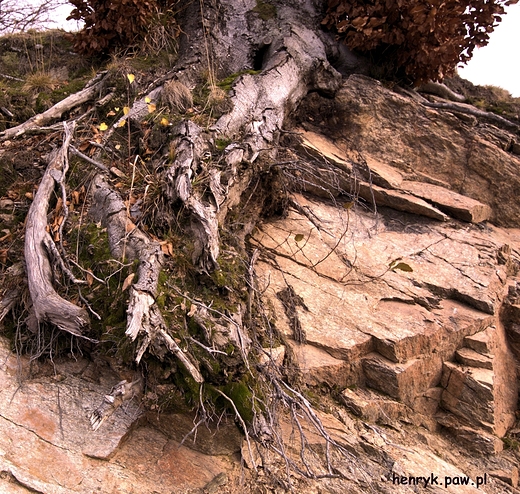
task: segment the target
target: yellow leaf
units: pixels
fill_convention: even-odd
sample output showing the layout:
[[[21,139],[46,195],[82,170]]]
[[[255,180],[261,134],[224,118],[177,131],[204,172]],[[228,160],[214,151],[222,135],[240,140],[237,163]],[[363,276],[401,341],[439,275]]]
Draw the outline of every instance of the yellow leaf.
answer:
[[[153,113],[156,109],[156,105],[152,103],[150,104],[148,104],[148,109],[149,113]]]
[[[127,77],[131,85],[133,83],[135,79],[135,75],[130,73],[129,74],[128,72]]]
[[[115,147],[116,150],[120,150],[121,146],[120,144],[117,144]]]
[[[126,123],[126,119],[125,121],[124,119],[120,121],[118,125],[118,127],[124,127]]]
[[[396,264],[392,264],[390,268],[392,271],[399,270],[406,272],[413,272],[413,268],[408,264],[403,262],[400,262]]]
[[[130,109],[129,107],[125,106],[124,108],[123,106],[123,111],[124,115],[127,115],[129,113]]]
[[[168,126],[169,124],[169,120],[167,118],[163,117],[160,122],[160,124],[164,126]]]
[[[147,96],[146,98],[145,96],[145,102],[148,103],[146,104],[151,103],[151,99]]]
[[[120,108],[119,107],[115,107],[114,109],[115,111],[119,111]]]
[[[102,131],[106,131],[108,128],[107,124],[103,122],[99,126],[99,130]]]

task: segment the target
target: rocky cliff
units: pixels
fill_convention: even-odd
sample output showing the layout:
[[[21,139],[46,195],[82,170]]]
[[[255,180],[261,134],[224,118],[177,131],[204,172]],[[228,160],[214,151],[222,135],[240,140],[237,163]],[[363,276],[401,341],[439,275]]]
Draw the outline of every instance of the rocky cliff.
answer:
[[[300,460],[311,469],[315,456],[326,455],[330,444],[316,430],[316,418],[345,455],[333,469],[316,478],[290,477],[295,492],[486,492],[491,493],[518,492],[519,441],[518,374],[520,363],[520,201],[520,135],[514,123],[507,126],[468,105],[391,89],[366,76],[354,75],[345,80],[334,98],[312,92],[291,115],[291,131],[286,134],[282,174],[291,178],[287,214],[264,221],[251,233],[250,244],[260,253],[253,268],[268,320],[283,336],[265,349],[267,365],[280,367],[305,389],[317,415],[308,414],[296,427],[289,410],[284,427],[288,437],[286,461],[299,461],[305,446],[314,453]],[[185,414],[163,414],[142,405],[139,395],[125,403],[94,433],[87,416],[124,375],[109,359],[90,359],[76,354],[44,363],[15,355],[6,339],[0,340],[0,491],[56,493],[279,492],[267,482],[267,469],[284,471],[284,464],[270,463],[269,450],[248,444],[232,420],[192,432],[196,418]]]

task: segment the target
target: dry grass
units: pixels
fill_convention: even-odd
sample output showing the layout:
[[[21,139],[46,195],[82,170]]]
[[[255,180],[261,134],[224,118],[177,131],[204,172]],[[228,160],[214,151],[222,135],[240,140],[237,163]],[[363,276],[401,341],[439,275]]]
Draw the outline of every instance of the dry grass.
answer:
[[[168,105],[173,113],[186,113],[189,109],[193,107],[193,97],[191,92],[188,87],[178,81],[172,80],[165,83],[162,93],[162,99],[165,104]]]
[[[52,92],[60,86],[60,81],[53,73],[45,71],[37,71],[27,76],[25,82],[23,86],[23,90],[30,93],[34,94],[38,94],[43,92],[48,93]]]

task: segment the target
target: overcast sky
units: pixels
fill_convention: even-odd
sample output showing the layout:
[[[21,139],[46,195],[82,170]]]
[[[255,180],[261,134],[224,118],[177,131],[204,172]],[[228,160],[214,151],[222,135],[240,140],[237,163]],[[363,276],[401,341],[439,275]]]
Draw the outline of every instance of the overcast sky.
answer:
[[[475,50],[472,59],[464,68],[458,70],[460,76],[478,85],[492,85],[499,86],[507,90],[515,97],[520,97],[520,56],[518,52],[520,48],[520,4],[515,4],[506,8],[507,13],[490,37],[490,43],[485,47]]]

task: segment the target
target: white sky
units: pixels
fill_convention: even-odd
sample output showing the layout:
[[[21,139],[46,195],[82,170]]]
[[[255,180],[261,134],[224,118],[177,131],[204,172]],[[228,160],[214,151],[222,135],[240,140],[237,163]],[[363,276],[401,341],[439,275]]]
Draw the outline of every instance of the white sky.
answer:
[[[520,47],[520,3],[506,7],[506,15],[502,16],[502,20],[491,35],[489,44],[485,47],[475,50],[472,58],[464,68],[459,68],[458,72],[460,76],[478,85],[492,85],[499,86],[507,90],[515,97],[520,97],[520,57],[519,53]]]

